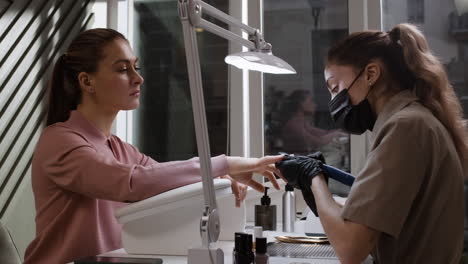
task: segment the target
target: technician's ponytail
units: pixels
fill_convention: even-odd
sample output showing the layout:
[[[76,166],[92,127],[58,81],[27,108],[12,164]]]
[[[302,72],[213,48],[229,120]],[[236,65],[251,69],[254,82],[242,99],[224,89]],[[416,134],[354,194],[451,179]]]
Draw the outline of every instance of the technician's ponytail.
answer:
[[[424,36],[415,25],[407,24],[398,24],[390,32],[374,31],[364,31],[354,33],[339,42],[329,50],[327,60],[329,64],[348,65],[353,66],[357,72],[364,67],[373,59],[381,59],[386,67],[386,80],[393,85],[388,85],[387,89],[392,89],[394,93],[403,90],[409,90],[419,98],[420,102],[430,110],[434,115],[447,129],[453,140],[464,167],[468,176],[468,138],[466,129],[463,121],[462,108],[443,66],[439,59],[433,55]]]
[[[466,129],[463,120],[463,111],[458,98],[452,86],[449,81],[447,74],[442,64],[438,58],[434,56],[430,49],[425,37],[415,26],[408,24],[399,24],[392,29],[389,33],[391,37],[401,45],[406,64],[413,75],[415,80],[413,88],[413,92],[427,108],[431,110],[432,112],[447,129],[450,133],[453,139],[458,152],[462,159],[463,166],[468,166],[468,141]]]

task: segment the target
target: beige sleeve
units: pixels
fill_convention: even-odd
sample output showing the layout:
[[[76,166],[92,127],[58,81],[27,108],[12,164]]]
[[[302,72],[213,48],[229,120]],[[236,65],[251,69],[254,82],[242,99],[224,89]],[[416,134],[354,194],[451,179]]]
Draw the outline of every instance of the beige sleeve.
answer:
[[[431,155],[434,155],[434,145],[432,133],[423,120],[412,120],[408,118],[402,118],[387,122],[376,137],[373,149],[368,155],[368,159],[365,166],[354,182],[350,193],[342,212],[342,218],[358,223],[388,234],[396,238],[398,237],[420,188],[424,188],[424,178],[426,171],[430,166]]]

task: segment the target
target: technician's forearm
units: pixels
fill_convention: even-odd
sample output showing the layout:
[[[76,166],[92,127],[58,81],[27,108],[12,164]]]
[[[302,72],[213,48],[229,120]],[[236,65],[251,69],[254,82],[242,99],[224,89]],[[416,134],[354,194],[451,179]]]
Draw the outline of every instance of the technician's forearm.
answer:
[[[341,206],[333,198],[331,193],[328,188],[327,184],[324,178],[320,176],[318,176],[313,179],[312,184],[312,189],[316,203],[319,216],[323,227],[333,246],[337,246],[343,242],[343,235],[344,221],[341,216]]]
[[[353,237],[352,227],[348,226],[353,224],[343,219],[341,215],[342,205],[338,204],[333,198],[331,193],[323,176],[318,176],[313,179],[311,187],[314,195],[320,220],[327,235],[337,255],[342,263],[361,263],[361,261],[367,257],[368,252],[362,252],[356,244],[359,244],[358,240]]]

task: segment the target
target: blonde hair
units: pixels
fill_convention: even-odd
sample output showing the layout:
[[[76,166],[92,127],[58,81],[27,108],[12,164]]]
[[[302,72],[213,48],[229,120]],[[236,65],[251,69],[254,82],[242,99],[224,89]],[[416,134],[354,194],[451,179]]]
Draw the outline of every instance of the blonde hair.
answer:
[[[370,60],[379,58],[383,61],[389,74],[390,79],[399,84],[389,88],[409,89],[417,96],[422,104],[430,110],[433,114],[446,128],[451,135],[465,171],[468,169],[468,137],[464,120],[462,108],[454,90],[448,79],[447,74],[442,64],[430,49],[426,39],[422,33],[416,26],[409,24],[398,24],[390,32],[372,31],[365,31],[352,34],[330,49],[327,60],[331,63],[354,66],[358,69],[364,68]]]

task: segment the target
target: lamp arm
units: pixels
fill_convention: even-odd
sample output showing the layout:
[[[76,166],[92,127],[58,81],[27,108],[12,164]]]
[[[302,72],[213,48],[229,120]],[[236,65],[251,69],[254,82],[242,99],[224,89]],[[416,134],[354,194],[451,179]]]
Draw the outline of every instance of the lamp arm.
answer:
[[[242,29],[248,33],[249,35],[253,35],[256,33],[257,29],[249,26],[243,23],[239,20],[229,15],[210,5],[202,1],[195,1],[200,4],[202,8],[202,12],[215,18],[229,25],[234,26],[235,26]]]
[[[197,27],[204,29],[218,36],[222,37],[226,39],[240,44],[250,49],[251,50],[255,50],[256,46],[254,42],[248,40],[230,31],[223,28],[204,19],[200,19],[199,23]]]
[[[271,52],[271,45],[264,41],[263,37],[259,30],[251,27],[243,23],[237,19],[200,0],[184,0],[188,1],[187,12],[190,22],[193,26],[202,28],[216,35],[238,43],[252,50]],[[241,36],[221,27],[202,18],[202,13],[213,17],[231,26],[234,26],[242,29],[247,32],[249,36],[247,40]]]
[[[200,230],[202,238],[202,245],[208,248],[211,242],[216,242],[219,236],[220,229],[214,185],[212,175],[210,150],[206,117],[200,63],[195,28],[189,21],[188,12],[188,0],[179,0],[178,9],[183,31],[187,64],[192,102],[195,128],[197,145],[200,163],[204,197],[205,205],[205,210],[202,217],[200,225]]]
[[[238,42],[252,50],[261,51],[267,54],[271,55],[271,45],[264,40],[259,30],[250,27],[242,23],[236,19],[199,0],[178,0],[178,11],[182,26],[191,94],[195,127],[197,145],[200,162],[205,208],[200,223],[200,230],[202,241],[202,248],[193,248],[189,249],[188,258],[188,264],[205,264],[209,261],[214,264],[224,264],[224,252],[219,248],[211,248],[210,244],[217,241],[220,233],[220,223],[216,200],[216,195],[212,176],[211,159],[203,91],[201,71],[195,27],[201,27],[214,34],[232,41]],[[201,15],[203,7],[207,13],[228,24],[240,27],[249,33],[249,37],[247,40],[242,37],[222,28],[203,19]]]

